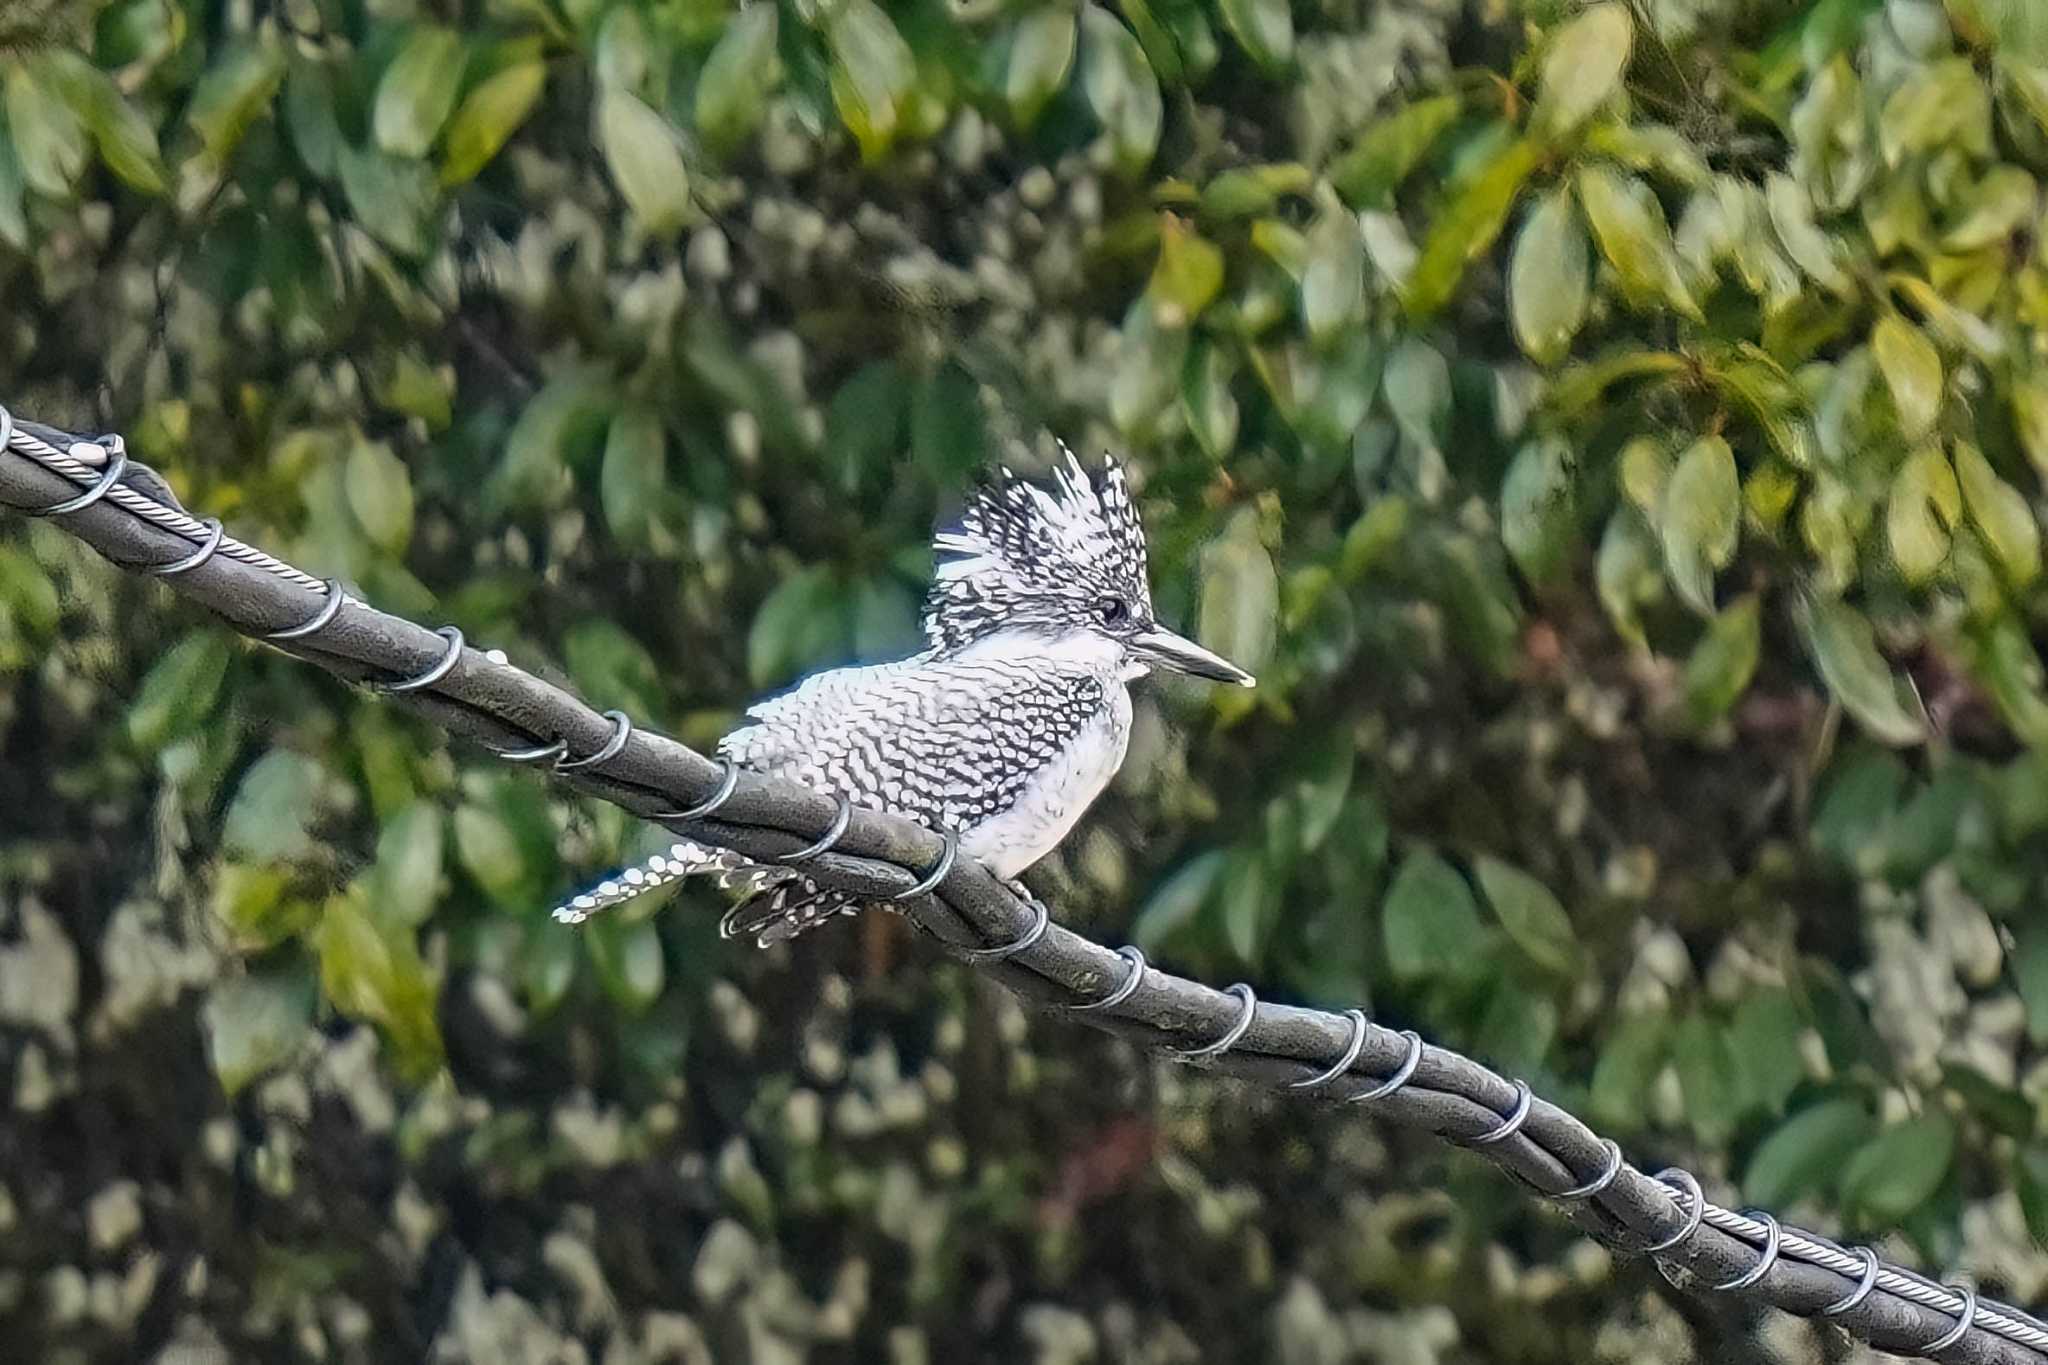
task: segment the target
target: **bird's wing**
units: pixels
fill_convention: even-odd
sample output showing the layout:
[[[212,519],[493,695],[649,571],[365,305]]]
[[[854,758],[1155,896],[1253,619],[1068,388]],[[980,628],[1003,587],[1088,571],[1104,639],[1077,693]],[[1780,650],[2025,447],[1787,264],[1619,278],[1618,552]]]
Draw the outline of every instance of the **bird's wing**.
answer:
[[[752,723],[726,736],[718,751],[749,770],[792,778],[869,808],[913,818],[937,828],[966,829],[1012,806],[1031,777],[1069,745],[1105,705],[1105,683],[1094,673],[1045,667],[1037,662],[924,657],[899,663],[829,671],[749,710]]]

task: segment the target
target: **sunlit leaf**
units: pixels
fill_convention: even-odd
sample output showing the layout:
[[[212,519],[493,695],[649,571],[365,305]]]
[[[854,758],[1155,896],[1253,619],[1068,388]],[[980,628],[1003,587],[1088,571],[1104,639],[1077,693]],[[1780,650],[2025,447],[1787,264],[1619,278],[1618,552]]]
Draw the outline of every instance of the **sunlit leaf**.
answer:
[[[1382,204],[1397,186],[1410,175],[1429,150],[1458,117],[1462,106],[1455,94],[1430,96],[1404,105],[1371,123],[1353,148],[1330,166],[1330,181],[1353,208]]]
[[[1907,583],[1921,583],[1936,571],[1948,555],[1951,530],[1961,518],[1962,495],[1954,472],[1938,447],[1926,446],[1912,453],[1901,465],[1892,482],[1887,502],[1887,530],[1894,563]]]
[[[1926,725],[1919,706],[1909,703],[1902,685],[1878,651],[1873,628],[1867,618],[1848,604],[1832,600],[1809,600],[1801,603],[1800,621],[1816,663],[1832,694],[1873,738],[1896,747],[1917,744],[1926,737]]]
[[[1131,941],[1145,951],[1157,953],[1166,950],[1191,926],[1210,897],[1230,856],[1222,849],[1211,849],[1194,857],[1167,877],[1147,898],[1132,923]]]
[[[312,1036],[316,993],[310,976],[288,970],[247,974],[218,982],[208,992],[201,1013],[209,1059],[224,1092],[231,1097],[253,1080],[291,1059]]]
[[[392,554],[402,553],[411,539],[414,517],[414,500],[410,474],[405,464],[385,443],[359,440],[354,443],[347,458],[344,477],[350,509],[370,541]]]
[[[239,40],[227,46],[201,77],[186,111],[186,119],[201,138],[204,152],[216,168],[224,165],[250,124],[263,112],[282,80],[286,64],[282,53],[271,44],[252,40]]]
[[[1693,321],[1705,320],[1686,283],[1664,214],[1653,194],[1639,181],[1598,166],[1582,167],[1577,178],[1579,198],[1600,249],[1632,295],[1641,300],[1660,300]]]
[[[1033,126],[1051,98],[1065,86],[1076,55],[1077,27],[1073,11],[1055,5],[1045,5],[1029,10],[1018,23],[1010,44],[1004,94],[1017,127],[1028,129]]]
[[[1657,519],[1667,572],[1680,596],[1699,614],[1714,615],[1713,574],[1731,561],[1738,543],[1740,524],[1740,491],[1736,465],[1728,443],[1717,435],[1697,439],[1679,458],[1664,489]]]
[[[315,760],[287,749],[273,748],[245,772],[228,809],[221,834],[224,848],[253,860],[284,860],[303,856],[314,848],[310,828],[318,812],[324,774]]]
[[[1952,146],[1982,157],[1990,151],[1991,117],[1989,90],[1966,57],[1956,56],[1925,65],[1908,76],[1887,99],[1878,121],[1879,140],[1887,163],[1896,166],[1910,154]]]
[[[66,197],[84,168],[88,147],[87,131],[81,119],[29,62],[9,61],[0,70],[0,80],[4,80],[4,107],[7,131],[25,183],[45,196]]]
[[[1518,194],[1543,157],[1543,146],[1533,138],[1508,142],[1434,219],[1409,282],[1405,300],[1411,316],[1430,317],[1452,298],[1470,262],[1490,249],[1503,227]]]
[[[408,925],[381,924],[365,911],[358,896],[344,893],[329,899],[314,936],[324,994],[344,1013],[377,1024],[391,1043],[400,1073],[418,1081],[442,1065],[442,1044],[436,1009],[438,987],[421,958]]]
[[[1288,0],[1217,0],[1217,6],[1231,34],[1255,63],[1269,74],[1280,74],[1292,60],[1295,39],[1293,18]]]
[[[1081,85],[1092,111],[1109,137],[1119,165],[1134,171],[1150,162],[1161,136],[1164,107],[1159,84],[1138,37],[1100,6],[1090,4],[1082,9]]]
[[[914,55],[888,16],[873,0],[845,0],[828,22],[826,33],[831,52],[830,83],[835,105],[868,161],[875,160],[888,150],[899,134],[915,79]]]
[[[1147,291],[1159,327],[1183,328],[1200,315],[1221,289],[1224,279],[1224,259],[1220,249],[1200,236],[1173,214],[1162,216],[1159,254]]]
[[[426,920],[441,892],[447,829],[441,808],[419,799],[388,818],[378,838],[376,861],[366,884],[368,909],[373,916],[401,925],[417,926]]]
[[[1516,337],[1524,352],[1540,364],[1554,364],[1564,357],[1587,314],[1591,285],[1590,244],[1570,192],[1561,190],[1542,196],[1518,233],[1511,260],[1509,282],[1510,313]]]
[[[1628,9],[1621,3],[1599,3],[1586,8],[1557,30],[1550,42],[1541,68],[1534,122],[1553,137],[1572,131],[1618,91],[1629,62],[1634,27]]]
[[[460,34],[437,25],[420,25],[411,32],[380,79],[372,109],[372,129],[379,148],[395,156],[424,157],[448,119],[460,89],[464,51]]]
[[[1943,369],[1939,354],[1925,335],[1899,315],[1894,313],[1881,317],[1872,331],[1872,348],[1893,400],[1902,436],[1909,442],[1918,442],[1930,434],[1939,415],[1943,388]]]
[[[516,62],[481,82],[464,98],[447,127],[440,176],[441,184],[450,186],[466,183],[487,166],[537,106],[546,84],[546,66],[539,60]]]
[[[650,233],[659,237],[671,236],[688,220],[691,210],[688,175],[674,130],[660,114],[626,90],[610,87],[598,96],[599,140],[616,187],[635,216]]]
[[[770,98],[781,82],[783,71],[778,49],[778,8],[766,2],[747,5],[730,19],[706,60],[695,92],[694,115],[696,129],[712,149],[729,154],[761,124]]]

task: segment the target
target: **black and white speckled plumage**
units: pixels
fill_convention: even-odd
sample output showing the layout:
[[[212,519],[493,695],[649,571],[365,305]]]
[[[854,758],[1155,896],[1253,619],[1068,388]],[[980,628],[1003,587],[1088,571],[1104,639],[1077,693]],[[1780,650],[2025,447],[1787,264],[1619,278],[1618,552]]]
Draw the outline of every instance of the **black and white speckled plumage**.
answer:
[[[922,622],[929,648],[902,662],[828,670],[750,709],[747,724],[722,740],[718,751],[746,770],[793,779],[858,805],[960,832],[962,849],[1004,878],[1014,878],[1059,842],[1120,766],[1130,732],[1127,682],[1147,670],[1130,652],[1129,637],[1152,622],[1144,537],[1121,470],[1112,463],[1092,478],[1069,453],[1050,492],[1009,475],[970,498],[958,526],[935,537],[938,565]],[[862,906],[853,897],[821,890],[795,870],[750,864],[732,854],[681,842],[664,855],[561,906],[556,917],[575,921],[678,877],[710,872],[748,898],[725,919],[725,931],[773,943]]]

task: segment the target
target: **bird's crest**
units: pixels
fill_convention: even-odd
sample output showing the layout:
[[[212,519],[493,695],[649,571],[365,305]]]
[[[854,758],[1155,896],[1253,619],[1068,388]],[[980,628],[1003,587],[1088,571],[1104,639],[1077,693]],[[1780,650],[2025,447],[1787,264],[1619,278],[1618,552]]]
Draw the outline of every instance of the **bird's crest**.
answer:
[[[1092,476],[1062,442],[1063,459],[1048,490],[1004,470],[1000,479],[972,493],[957,528],[941,531],[933,541],[937,565],[922,624],[929,643],[938,650],[956,648],[1000,627],[1056,630],[1082,618],[1105,596],[1123,596],[1135,607],[1148,603],[1146,543],[1122,468],[1112,459]]]

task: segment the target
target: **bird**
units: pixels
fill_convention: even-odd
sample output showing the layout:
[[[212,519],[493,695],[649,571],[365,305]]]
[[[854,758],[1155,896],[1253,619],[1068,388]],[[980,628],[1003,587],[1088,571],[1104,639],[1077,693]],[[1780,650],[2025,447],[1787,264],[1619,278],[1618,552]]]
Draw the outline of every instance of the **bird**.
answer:
[[[904,817],[957,836],[959,848],[1028,900],[1019,877],[1063,840],[1123,764],[1133,719],[1129,685],[1158,668],[1224,683],[1254,687],[1253,674],[1158,622],[1150,595],[1146,539],[1122,464],[1108,457],[1091,473],[1064,443],[1048,487],[1003,468],[970,491],[957,523],[933,536],[934,572],[921,615],[923,649],[897,661],[828,669],[748,708],[744,724],[721,739],[716,753],[742,771],[794,780],[864,808]],[[868,907],[859,895],[819,886],[795,868],[751,861],[740,853],[686,840],[554,908],[554,919],[573,924],[688,876],[711,875],[737,898],[720,922],[724,938],[751,936],[763,949]]]

